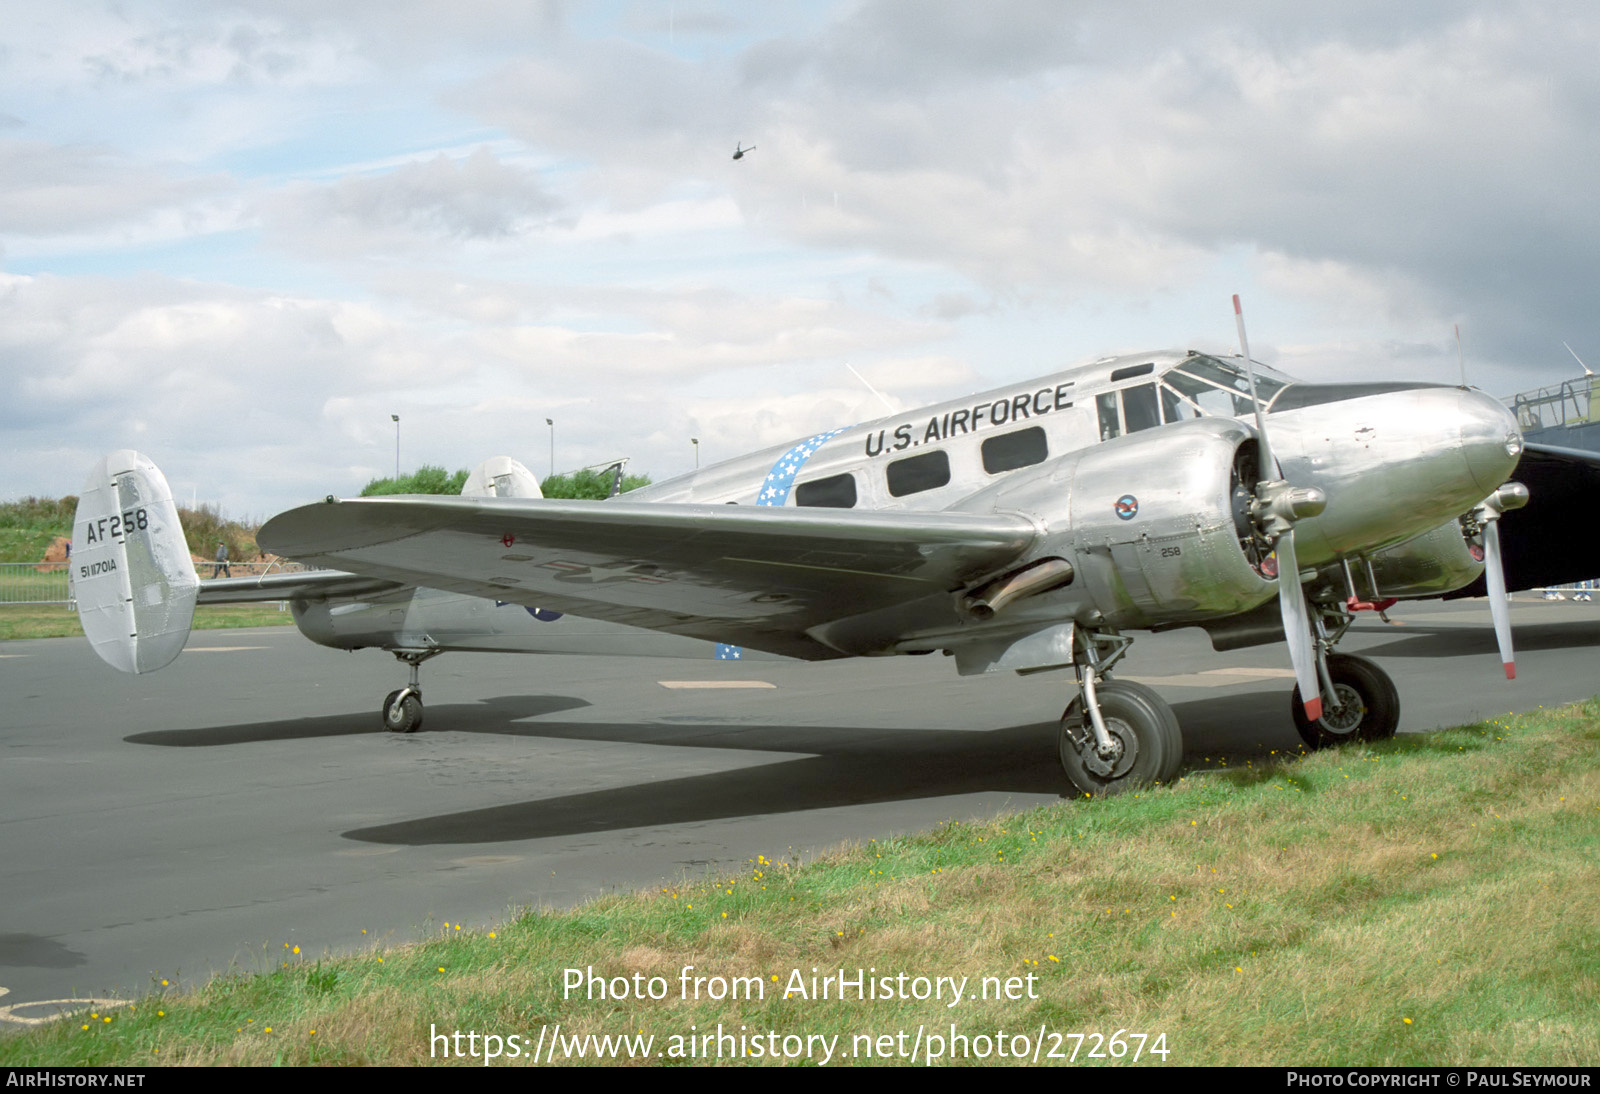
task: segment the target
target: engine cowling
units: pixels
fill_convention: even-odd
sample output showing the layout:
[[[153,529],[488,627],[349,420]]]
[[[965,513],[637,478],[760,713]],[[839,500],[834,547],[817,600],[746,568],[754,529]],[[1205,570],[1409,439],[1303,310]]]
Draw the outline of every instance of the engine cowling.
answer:
[[[1255,483],[1255,436],[1247,425],[1230,419],[1200,419],[1123,437],[1067,455],[1027,476],[1014,475],[964,502],[957,508],[1022,512],[1040,523],[1047,533],[1030,560],[1056,557],[1070,561],[1075,575],[1070,588],[1073,616],[1080,621],[1134,628],[1197,621],[1245,612],[1273,597],[1278,585],[1262,569],[1267,549],[1250,520],[1249,503]]]

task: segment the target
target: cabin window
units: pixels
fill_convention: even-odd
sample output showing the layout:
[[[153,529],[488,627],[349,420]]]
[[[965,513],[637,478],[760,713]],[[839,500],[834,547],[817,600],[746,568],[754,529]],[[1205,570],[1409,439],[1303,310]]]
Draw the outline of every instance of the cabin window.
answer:
[[[951,478],[948,455],[944,450],[938,450],[892,462],[887,466],[886,475],[889,492],[893,497],[901,497],[941,487],[948,484]]]
[[[797,484],[794,493],[796,505],[802,507],[852,508],[857,504],[857,489],[853,474],[847,473]]]
[[[981,450],[983,467],[988,474],[995,474],[1043,462],[1048,457],[1048,444],[1044,429],[1036,426],[989,438],[982,443]]]

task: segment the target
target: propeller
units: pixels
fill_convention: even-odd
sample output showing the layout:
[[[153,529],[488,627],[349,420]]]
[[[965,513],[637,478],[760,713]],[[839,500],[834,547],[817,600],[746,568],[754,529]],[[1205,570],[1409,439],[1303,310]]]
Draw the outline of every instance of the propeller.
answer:
[[[1233,295],[1237,329],[1255,411],[1260,459],[1259,478],[1251,511],[1278,555],[1279,603],[1292,664],[1307,718],[1314,723],[1322,718],[1322,696],[1311,635],[1309,612],[1300,581],[1293,527],[1295,520],[1320,514],[1327,504],[1324,492],[1313,487],[1294,487],[1280,477],[1270,446],[1261,403],[1257,393],[1239,296]]]
[[[1515,679],[1514,653],[1509,617],[1509,600],[1504,576],[1503,559],[1498,531],[1498,521],[1505,512],[1522,507],[1529,499],[1528,489],[1520,483],[1508,482],[1472,511],[1470,518],[1482,533],[1485,552],[1485,577],[1498,648],[1507,679]]]

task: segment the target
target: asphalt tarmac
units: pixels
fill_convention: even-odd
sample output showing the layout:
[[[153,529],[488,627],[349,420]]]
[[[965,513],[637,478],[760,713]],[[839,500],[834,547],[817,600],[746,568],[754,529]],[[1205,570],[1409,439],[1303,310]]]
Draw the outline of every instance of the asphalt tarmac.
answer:
[[[272,970],[298,945],[302,958],[409,940],[457,924],[491,926],[523,907],[565,907],[602,893],[650,888],[740,868],[755,857],[803,858],[825,847],[1056,802],[1067,792],[1055,755],[1056,722],[1071,690],[1071,673],[958,678],[950,660],[939,656],[808,664],[448,654],[423,666],[426,724],[415,736],[383,733],[376,713],[383,696],[404,682],[405,668],[380,652],[341,653],[314,646],[291,628],[197,632],[175,664],[147,677],[124,677],[98,661],[82,639],[0,643],[0,1030],[51,1018],[69,1000],[131,999],[161,984],[196,985],[219,973]],[[1340,648],[1373,657],[1398,683],[1405,733],[1586,698],[1597,691],[1600,604],[1539,601],[1524,593],[1513,603],[1519,678],[1503,679],[1484,601],[1400,606],[1397,627],[1363,619]],[[1140,636],[1119,675],[1151,682],[1176,708],[1193,771],[1299,747],[1288,709],[1292,680],[1283,643],[1217,655],[1199,630]]]

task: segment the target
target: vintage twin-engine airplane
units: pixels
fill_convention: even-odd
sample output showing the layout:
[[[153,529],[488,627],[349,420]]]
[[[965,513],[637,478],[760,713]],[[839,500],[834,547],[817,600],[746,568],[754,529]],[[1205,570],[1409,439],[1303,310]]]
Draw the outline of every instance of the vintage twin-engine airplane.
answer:
[[[324,646],[386,648],[411,664],[411,684],[386,698],[382,715],[390,729],[413,730],[421,720],[419,663],[446,650],[648,653],[737,657],[742,648],[802,660],[944,651],[962,674],[1074,668],[1078,685],[1061,723],[1060,758],[1074,787],[1096,794],[1173,778],[1184,748],[1173,709],[1150,688],[1109,676],[1137,630],[1201,625],[1220,650],[1287,637],[1298,683],[1292,708],[1301,735],[1312,746],[1392,735],[1400,712],[1395,685],[1372,661],[1333,652],[1356,612],[1407,597],[1436,596],[1488,576],[1507,675],[1513,675],[1496,520],[1528,495],[1508,479],[1524,448],[1514,417],[1496,401],[1472,389],[1425,383],[1304,384],[1260,366],[1250,372],[1247,343],[1237,359],[1183,351],[1120,357],[727,461],[605,502],[543,499],[527,470],[503,457],[480,468],[463,496],[335,499],[288,510],[259,530],[263,549],[336,570],[198,583],[164,478],[138,453],[114,452],[90,476],[76,516],[74,567],[83,626],[103,659],[128,672],[152,671],[183,648],[195,600],[288,599],[302,632]]]

